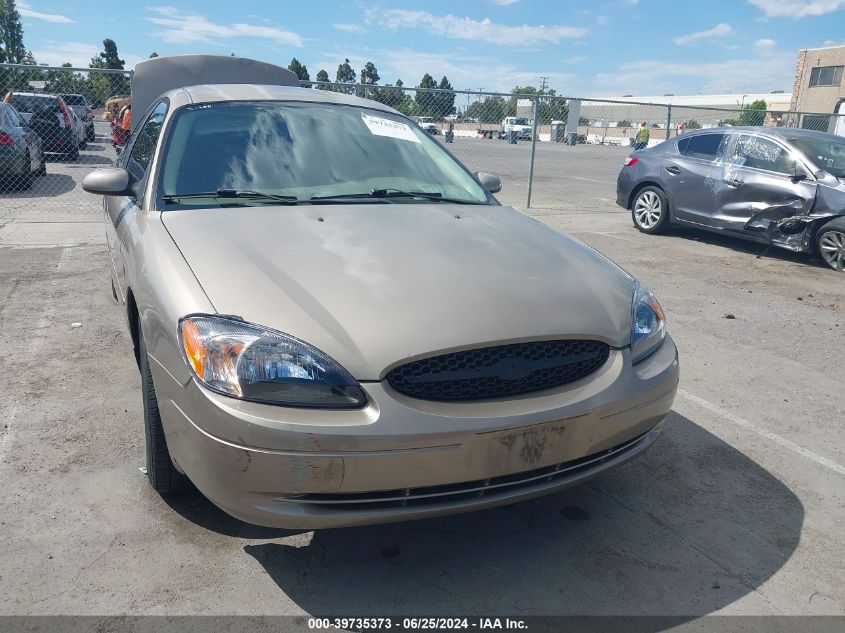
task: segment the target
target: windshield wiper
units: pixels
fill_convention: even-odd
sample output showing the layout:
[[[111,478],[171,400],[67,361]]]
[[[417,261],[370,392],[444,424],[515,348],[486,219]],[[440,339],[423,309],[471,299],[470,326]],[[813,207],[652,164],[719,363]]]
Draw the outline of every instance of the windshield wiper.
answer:
[[[215,191],[209,192],[196,192],[181,194],[165,194],[162,199],[168,203],[183,199],[210,198],[216,199],[221,198],[263,199],[276,201],[281,203],[294,205],[300,202],[296,196],[281,195],[251,190],[246,190],[219,188]]]
[[[442,193],[434,192],[405,191],[391,188],[385,188],[381,189],[374,189],[366,193],[360,193],[340,194],[328,196],[315,196],[310,199],[311,202],[317,202],[330,200],[351,199],[379,199],[402,198],[414,198],[431,200],[437,202],[441,202],[457,204],[486,204],[476,201],[446,197]]]

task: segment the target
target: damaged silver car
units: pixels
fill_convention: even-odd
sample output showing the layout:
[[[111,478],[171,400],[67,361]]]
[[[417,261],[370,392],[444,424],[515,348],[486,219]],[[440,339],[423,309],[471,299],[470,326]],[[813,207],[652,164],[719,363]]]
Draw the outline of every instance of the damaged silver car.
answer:
[[[653,148],[635,152],[628,157],[617,180],[617,204],[631,211],[634,226],[644,233],[661,233],[674,224],[719,232],[796,252],[817,253],[832,269],[845,272],[845,138],[815,131],[785,128],[736,127],[699,130],[667,141]]]

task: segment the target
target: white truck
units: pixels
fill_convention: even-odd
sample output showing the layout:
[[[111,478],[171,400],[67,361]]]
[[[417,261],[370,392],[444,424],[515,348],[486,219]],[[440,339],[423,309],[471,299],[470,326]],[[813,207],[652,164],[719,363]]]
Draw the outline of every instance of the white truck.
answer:
[[[429,133],[434,135],[438,134],[438,128],[433,117],[419,116],[421,117],[416,117],[416,121],[419,127]]]
[[[500,138],[508,138],[512,132],[516,134],[517,139],[524,140],[531,140],[533,129],[533,123],[530,119],[522,117],[506,117],[501,124]]]

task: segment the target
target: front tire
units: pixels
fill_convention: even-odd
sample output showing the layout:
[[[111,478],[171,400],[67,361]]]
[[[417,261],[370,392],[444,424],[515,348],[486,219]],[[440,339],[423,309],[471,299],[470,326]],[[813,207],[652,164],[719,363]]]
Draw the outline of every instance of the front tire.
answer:
[[[143,408],[146,446],[146,467],[148,480],[154,489],[162,494],[184,490],[189,487],[189,481],[186,476],[178,472],[173,464],[166,442],[162,424],[143,334],[139,331],[139,366],[141,375]]]
[[[637,192],[631,206],[632,219],[635,227],[641,232],[649,234],[657,234],[667,231],[669,224],[669,206],[667,194],[657,186],[647,186]]]
[[[816,244],[817,250],[824,262],[830,267],[840,272],[845,272],[845,217],[837,217],[823,225],[819,230],[816,236]]]

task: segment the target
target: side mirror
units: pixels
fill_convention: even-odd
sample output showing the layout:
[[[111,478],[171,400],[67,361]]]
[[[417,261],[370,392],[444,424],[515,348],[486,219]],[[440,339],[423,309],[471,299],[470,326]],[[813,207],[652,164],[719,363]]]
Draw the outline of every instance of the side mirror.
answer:
[[[807,179],[807,175],[803,168],[796,163],[794,163],[792,169],[790,176],[793,181],[801,181]]]
[[[492,174],[484,172],[478,172],[476,175],[483,188],[488,192],[494,194],[500,192],[502,187],[501,180],[496,176]]]
[[[99,168],[86,175],[82,183],[82,187],[85,191],[93,194],[110,196],[119,195],[130,195],[132,192],[130,188],[130,175],[125,169],[119,168]]]

